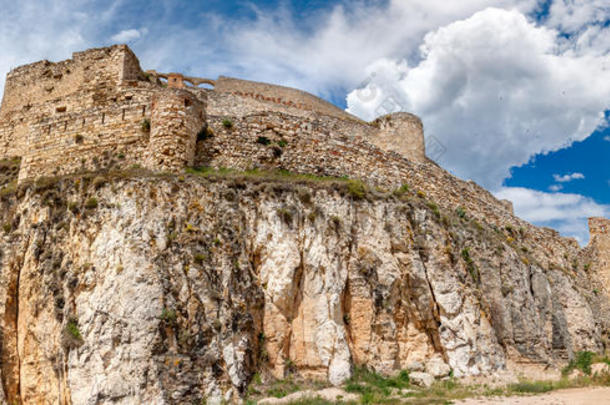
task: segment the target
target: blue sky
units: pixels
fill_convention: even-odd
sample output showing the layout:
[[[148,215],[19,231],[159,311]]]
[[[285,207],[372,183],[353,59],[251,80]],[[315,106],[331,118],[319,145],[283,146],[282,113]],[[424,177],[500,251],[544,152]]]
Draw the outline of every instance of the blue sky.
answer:
[[[463,178],[476,181],[500,197],[513,200],[517,214],[537,224],[551,227],[587,243],[586,216],[610,216],[610,131],[607,127],[610,104],[610,5],[607,0],[463,0],[455,3],[443,0],[255,1],[210,0],[206,1],[48,0],[0,1],[0,78],[12,67],[42,59],[61,60],[69,57],[73,51],[120,42],[129,44],[138,55],[145,69],[172,71],[213,78],[221,74],[294,86],[315,93],[363,118],[372,119],[384,112],[406,110],[422,116],[428,142],[440,144],[444,153],[431,156],[446,169]]]

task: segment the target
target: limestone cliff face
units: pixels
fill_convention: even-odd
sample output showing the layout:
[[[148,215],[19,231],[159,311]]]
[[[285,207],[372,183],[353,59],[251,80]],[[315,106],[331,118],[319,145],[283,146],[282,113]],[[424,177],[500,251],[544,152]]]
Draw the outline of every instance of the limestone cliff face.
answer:
[[[604,327],[596,322],[601,297],[588,291],[593,275],[579,269],[543,268],[502,230],[439,209],[415,194],[351,193],[343,183],[293,183],[247,178],[147,177],[104,181],[85,177],[29,187],[3,198],[0,287],[1,396],[7,403],[176,403],[239,398],[255,371],[268,372],[279,378],[288,372],[339,383],[350,376],[352,365],[365,365],[390,374],[418,362],[431,369],[452,369],[455,376],[488,374],[520,361],[554,363],[569,356],[575,350],[601,350]]]

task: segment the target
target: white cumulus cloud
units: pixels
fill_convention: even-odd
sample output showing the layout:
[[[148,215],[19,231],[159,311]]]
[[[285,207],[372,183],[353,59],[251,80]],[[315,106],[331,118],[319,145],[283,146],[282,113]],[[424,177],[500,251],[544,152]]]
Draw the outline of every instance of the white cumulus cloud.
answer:
[[[556,182],[569,182],[573,180],[581,179],[585,179],[585,176],[581,173],[576,172],[576,173],[562,175],[554,174],[553,177]]]
[[[559,50],[560,35],[554,30],[538,26],[516,10],[488,8],[466,19],[452,23],[428,34],[420,49],[422,59],[416,66],[409,66],[404,60],[380,59],[368,67],[370,80],[364,88],[353,92],[347,98],[349,111],[366,119],[374,119],[383,109],[384,104],[416,113],[422,117],[427,135],[434,135],[448,151],[436,159],[445,167],[462,177],[472,179],[496,190],[509,175],[509,169],[528,162],[533,155],[565,148],[575,141],[585,139],[599,126],[605,123],[603,112],[610,104],[610,69],[605,68],[610,56],[581,55]]]

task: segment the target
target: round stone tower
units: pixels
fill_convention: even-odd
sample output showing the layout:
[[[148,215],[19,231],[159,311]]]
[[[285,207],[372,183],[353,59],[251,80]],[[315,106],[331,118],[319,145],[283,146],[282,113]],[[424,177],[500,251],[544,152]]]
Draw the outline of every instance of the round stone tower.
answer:
[[[593,260],[592,265],[593,269],[597,271],[604,284],[606,291],[606,293],[610,295],[610,220],[605,218],[595,217],[588,220],[590,235],[589,247],[591,248],[593,256],[592,257]]]
[[[398,112],[379,117],[372,123],[380,129],[377,135],[370,140],[376,146],[386,151],[392,151],[400,154],[412,161],[417,162],[421,162],[425,161],[425,143],[424,138],[423,125],[419,117],[410,113],[402,112]]]
[[[153,95],[151,113],[150,138],[145,160],[145,166],[152,170],[177,172],[193,164],[197,135],[204,125],[206,117],[204,103],[197,98],[191,93],[185,90],[174,88],[167,88]]]

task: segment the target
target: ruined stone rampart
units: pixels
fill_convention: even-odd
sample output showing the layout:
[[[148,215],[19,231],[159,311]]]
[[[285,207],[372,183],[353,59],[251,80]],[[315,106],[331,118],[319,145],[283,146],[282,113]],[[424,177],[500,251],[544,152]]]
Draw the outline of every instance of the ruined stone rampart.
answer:
[[[33,106],[42,104],[48,101],[60,99],[85,88],[93,88],[103,86],[117,86],[120,82],[137,80],[140,72],[139,62],[133,53],[127,46],[120,45],[107,48],[103,48],[74,53],[72,59],[56,63],[50,62],[46,60],[14,69],[7,75],[0,117],[3,117],[14,111],[30,110]]]
[[[44,175],[50,176],[67,174],[79,170],[93,170],[101,168],[109,160],[113,159],[131,164],[139,163],[143,152],[148,144],[148,133],[142,127],[142,122],[150,118],[150,105],[146,104],[145,94],[137,98],[130,98],[99,106],[70,112],[59,113],[41,119],[29,126],[27,150],[23,155],[22,165],[18,180],[23,181]]]
[[[431,161],[415,162],[398,153],[385,151],[369,142],[366,134],[352,137],[344,121],[320,114],[306,118],[274,112],[268,112],[241,117],[231,117],[232,128],[224,126],[225,116],[208,116],[208,123],[214,135],[198,143],[195,166],[228,167],[246,170],[257,168],[262,170],[279,168],[298,173],[309,173],[319,175],[362,179],[368,183],[392,190],[406,183],[411,189],[422,191],[427,199],[436,202],[446,209],[453,210],[460,208],[472,217],[480,221],[495,224],[501,232],[508,232],[503,238],[522,239],[521,243],[539,243],[547,249],[531,252],[541,265],[569,268],[580,247],[574,239],[561,237],[552,229],[535,227],[514,215],[509,205],[499,201],[490,193],[473,182],[457,179]]]
[[[269,104],[274,105],[273,111],[284,112],[284,108],[296,109],[305,112],[310,111],[346,120],[358,120],[354,116],[319,98],[303,91],[291,88],[263,83],[225,77],[221,76],[216,80],[214,90],[218,93],[228,93],[233,94],[242,98],[248,98],[259,103],[246,103],[254,109],[249,113],[253,113],[255,108],[269,110]]]
[[[311,124],[324,120],[328,145],[346,140],[346,148],[353,148],[348,139],[362,139],[361,150],[373,143],[385,151],[400,153],[414,161],[425,161],[423,128],[418,118],[410,114],[394,114],[369,124],[312,95],[296,89],[224,77],[214,80],[186,77],[178,73],[142,72],[137,58],[126,45],[116,46],[74,53],[72,59],[56,63],[44,61],[17,68],[8,73],[0,115],[0,157],[22,157],[19,182],[42,176],[60,175],[79,170],[95,169],[119,155],[123,164],[140,164],[152,169],[178,171],[194,162],[196,136],[206,124],[206,116],[238,119],[271,111],[305,119]],[[214,85],[214,89],[198,88],[200,84]],[[304,168],[311,166],[303,160]]]

